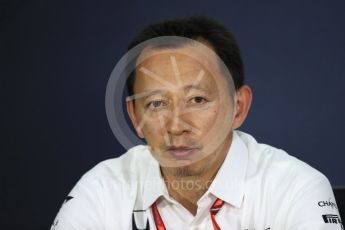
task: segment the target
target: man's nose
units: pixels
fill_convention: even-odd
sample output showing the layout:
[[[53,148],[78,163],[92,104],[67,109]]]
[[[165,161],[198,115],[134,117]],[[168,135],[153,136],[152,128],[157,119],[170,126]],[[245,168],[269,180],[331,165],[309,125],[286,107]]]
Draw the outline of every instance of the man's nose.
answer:
[[[186,132],[188,132],[190,131],[188,127],[187,123],[184,119],[183,112],[180,108],[176,108],[167,115],[166,128],[166,129],[169,134],[176,135],[180,135]]]

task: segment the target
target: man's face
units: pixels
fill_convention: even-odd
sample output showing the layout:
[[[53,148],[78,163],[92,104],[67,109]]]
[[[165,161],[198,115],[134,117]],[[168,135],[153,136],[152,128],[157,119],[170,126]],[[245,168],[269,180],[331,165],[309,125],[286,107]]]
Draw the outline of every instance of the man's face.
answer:
[[[150,147],[153,155],[159,162],[161,166],[169,168],[177,175],[196,175],[202,173],[216,161],[220,151],[228,151],[228,149],[221,150],[225,143],[231,141],[231,127],[234,113],[233,106],[233,100],[230,95],[229,84],[221,73],[215,56],[209,55],[207,60],[203,57],[196,57],[193,47],[186,45],[177,48],[165,49],[150,49],[143,52],[139,58],[134,86],[135,99],[134,114],[132,120],[140,137],[144,138]],[[187,55],[194,52],[194,57]]]

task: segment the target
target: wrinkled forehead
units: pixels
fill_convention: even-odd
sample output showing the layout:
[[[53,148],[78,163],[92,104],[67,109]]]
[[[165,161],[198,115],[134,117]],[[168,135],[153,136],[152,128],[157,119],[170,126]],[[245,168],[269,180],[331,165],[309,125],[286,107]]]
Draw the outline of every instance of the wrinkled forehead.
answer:
[[[202,83],[215,84],[214,80],[221,81],[224,86],[225,77],[220,76],[223,74],[220,67],[216,54],[209,48],[205,49],[205,45],[200,45],[200,43],[193,44],[187,44],[176,47],[161,48],[153,47],[148,47],[143,50],[138,58],[136,68],[136,79],[141,83],[159,84],[165,81],[175,84],[181,84]]]
[[[203,68],[208,69],[213,72],[219,72],[220,68],[218,61],[218,57],[210,44],[205,42],[201,43],[201,42],[196,41],[184,44],[180,44],[172,46],[149,46],[143,49],[139,56],[137,60],[137,65],[150,63],[154,66],[158,61],[161,65],[165,61],[167,62],[164,64],[171,64],[172,59],[179,59],[182,63],[188,64],[189,68],[195,69],[198,68]]]
[[[137,66],[136,71],[137,69],[137,75],[148,74],[148,71],[154,73],[163,78],[167,78],[171,75],[182,78],[182,80],[187,76],[191,74],[195,74],[196,72],[201,71],[210,74],[210,65],[206,65],[200,61],[200,60],[190,56],[183,52],[179,52],[175,50],[165,50],[163,51],[151,51],[147,54],[146,59],[142,60]]]

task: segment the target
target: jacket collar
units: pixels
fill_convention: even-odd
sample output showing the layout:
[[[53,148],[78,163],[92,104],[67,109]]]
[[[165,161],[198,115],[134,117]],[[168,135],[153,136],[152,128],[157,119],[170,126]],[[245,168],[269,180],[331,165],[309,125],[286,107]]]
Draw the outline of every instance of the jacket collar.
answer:
[[[244,142],[240,138],[235,130],[234,132],[233,139],[231,144],[230,149],[223,163],[211,185],[208,191],[213,194],[213,195],[238,208],[240,207],[244,196],[245,190],[245,179],[247,167],[248,157],[248,150]]]

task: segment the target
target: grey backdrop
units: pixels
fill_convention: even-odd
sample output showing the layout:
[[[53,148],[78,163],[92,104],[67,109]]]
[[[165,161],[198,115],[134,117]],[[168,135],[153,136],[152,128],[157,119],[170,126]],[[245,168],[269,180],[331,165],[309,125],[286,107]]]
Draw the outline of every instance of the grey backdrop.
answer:
[[[123,54],[130,39],[147,24],[171,17],[202,14],[214,17],[233,29],[241,48],[246,68],[247,83],[254,89],[254,100],[250,115],[242,129],[254,135],[258,141],[276,146],[305,161],[325,174],[334,186],[345,185],[344,161],[344,123],[345,45],[345,0],[317,1],[193,1],[139,1],[135,2],[110,0],[96,1],[83,0],[76,1],[0,0],[0,24],[1,96],[6,101],[2,103],[4,139],[4,148],[1,152],[0,217],[0,229],[48,229],[65,197],[81,175],[102,160],[120,155],[125,151],[116,141],[108,125],[105,114],[104,99],[107,80],[114,66]]]

